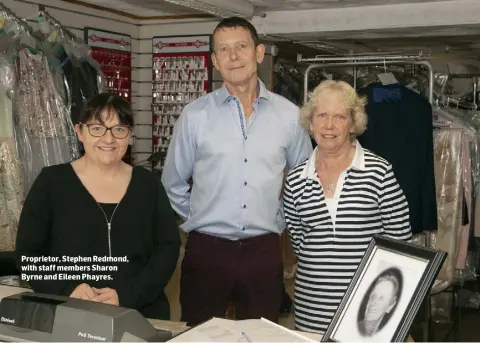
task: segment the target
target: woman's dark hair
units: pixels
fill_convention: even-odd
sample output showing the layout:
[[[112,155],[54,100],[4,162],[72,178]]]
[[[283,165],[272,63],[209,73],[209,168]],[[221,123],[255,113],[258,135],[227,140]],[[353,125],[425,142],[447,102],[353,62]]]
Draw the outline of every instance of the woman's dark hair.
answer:
[[[84,124],[96,119],[99,123],[104,124],[105,117],[102,118],[102,112],[107,111],[109,117],[113,114],[118,115],[119,120],[122,125],[134,126],[134,121],[133,114],[130,103],[123,98],[114,94],[108,93],[101,93],[92,98],[86,103],[82,112],[80,115],[78,122]]]

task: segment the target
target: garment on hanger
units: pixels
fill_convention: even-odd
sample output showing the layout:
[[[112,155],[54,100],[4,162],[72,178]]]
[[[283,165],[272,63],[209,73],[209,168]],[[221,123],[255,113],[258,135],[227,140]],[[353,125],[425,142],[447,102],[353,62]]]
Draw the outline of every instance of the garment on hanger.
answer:
[[[281,62],[277,62],[275,66],[273,92],[286,98],[296,105],[301,106],[304,101],[304,75],[305,71],[299,70],[303,66],[289,66]],[[314,69],[309,71],[308,86],[308,92],[312,91],[315,88],[323,81],[332,77],[333,74],[329,75],[322,71]],[[341,74],[335,74],[340,79],[347,79],[352,76]]]
[[[464,135],[463,158],[462,162],[464,178],[464,185],[466,189],[466,196],[469,218],[469,223],[470,236],[476,237],[480,237],[480,221],[476,219],[480,214],[480,130],[480,113],[476,111],[464,109],[452,108],[441,108],[434,111],[434,116],[440,117],[437,121],[454,128],[462,128],[466,134]]]
[[[71,120],[74,125],[78,123],[78,120],[85,103],[99,93],[98,81],[98,71],[90,62],[84,59],[66,55],[68,54],[65,53],[58,57],[60,57],[62,61],[62,70],[69,90],[71,115]]]
[[[470,268],[468,261],[468,253],[471,246],[471,239],[477,223],[476,218],[476,197],[478,193],[479,184],[480,163],[479,150],[480,144],[478,132],[476,128],[477,124],[472,113],[466,115],[464,110],[436,107],[433,113],[435,132],[462,132],[460,146],[454,146],[453,138],[449,138],[449,142],[452,146],[450,151],[459,159],[459,163],[461,170],[460,174],[451,173],[443,180],[435,180],[438,182],[459,183],[461,187],[462,201],[463,202],[461,211],[462,219],[462,225],[456,228],[443,234],[442,239],[449,241],[455,242],[456,246],[455,251],[449,252],[447,259],[455,261],[454,267],[459,270],[464,270]],[[456,218],[460,214],[454,213],[451,207],[448,218],[451,219]],[[435,161],[435,169],[441,168],[440,162],[437,158]],[[439,209],[439,223],[445,214]],[[439,187],[444,187],[440,184],[437,184],[437,192],[439,192]],[[454,180],[454,178],[459,178],[459,180]],[[460,275],[469,275],[463,273]]]
[[[406,197],[409,204],[411,229],[413,233],[437,229],[437,212],[434,175],[433,148],[432,108],[427,99],[402,85],[398,84],[384,85],[376,83],[357,91],[361,95],[366,96],[368,100],[366,107],[368,118],[367,130],[358,139],[362,146],[389,161],[393,167],[395,175]]]
[[[9,58],[5,54],[0,54],[0,252],[14,251],[18,224],[24,198],[23,180],[21,170],[21,164],[18,158],[16,147],[14,132],[12,99],[15,83],[15,74],[14,67]]]
[[[61,41],[53,43],[53,49],[57,58],[60,60],[60,68],[64,78],[65,84],[65,90],[68,95],[68,103],[71,113],[71,120],[74,125],[78,123],[78,119],[85,103],[93,97],[103,91],[104,85],[104,76],[98,63],[90,55],[90,50],[88,45],[68,37],[63,33]]]
[[[447,257],[437,277],[439,280],[452,282],[456,279],[455,271],[457,263],[457,256],[460,246],[462,231],[463,186],[462,165],[462,144],[464,132],[460,129],[434,130],[434,144],[435,176],[438,212],[438,230],[430,234],[430,247],[436,249],[444,251],[448,253]]]
[[[462,181],[462,226],[459,231],[458,236],[458,246],[456,258],[456,269],[465,269],[468,251],[469,241],[472,224],[470,220],[473,208],[473,186],[471,177],[472,173],[470,144],[469,137],[469,133],[464,131],[461,147]]]
[[[104,90],[104,76],[98,63],[90,56],[90,46],[74,37],[61,26],[54,24],[33,33],[33,36],[42,41],[47,47],[46,49],[51,52],[54,57],[56,74],[55,82],[57,90],[65,101],[66,107],[70,110],[72,123],[74,125],[78,123],[78,119],[85,103],[93,97]],[[44,18],[45,22],[50,22],[51,18]],[[39,14],[39,18],[43,18],[43,14]]]
[[[69,162],[78,156],[78,150],[76,138],[68,109],[65,106],[65,101],[58,92],[47,58],[40,53],[34,54],[28,49],[22,49],[19,53],[19,81],[15,104],[15,112],[18,118],[16,129],[19,139],[19,153],[25,175],[25,192],[27,193],[42,168],[46,166]]]
[[[292,68],[288,69],[282,65],[278,65],[274,74],[274,83],[273,92],[282,96],[289,100],[293,103],[299,106],[302,102],[303,91],[302,82],[302,76],[296,69]]]
[[[302,94],[300,89],[298,83],[291,79],[290,79],[279,73],[276,73],[275,76],[274,87],[273,92],[282,96],[289,100],[293,103],[298,105],[301,101],[301,96]]]

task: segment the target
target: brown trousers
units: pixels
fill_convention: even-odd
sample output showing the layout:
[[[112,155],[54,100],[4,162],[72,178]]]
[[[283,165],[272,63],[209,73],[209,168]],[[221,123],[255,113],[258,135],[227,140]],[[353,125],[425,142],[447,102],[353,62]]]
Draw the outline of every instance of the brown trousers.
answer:
[[[188,235],[182,267],[180,290],[180,301],[182,312],[182,321],[186,321],[189,326],[196,325],[213,317],[225,317],[226,311],[231,301],[235,304],[235,319],[265,318],[277,322],[283,294],[283,266],[278,235],[272,234],[236,241],[232,241],[193,232]]]

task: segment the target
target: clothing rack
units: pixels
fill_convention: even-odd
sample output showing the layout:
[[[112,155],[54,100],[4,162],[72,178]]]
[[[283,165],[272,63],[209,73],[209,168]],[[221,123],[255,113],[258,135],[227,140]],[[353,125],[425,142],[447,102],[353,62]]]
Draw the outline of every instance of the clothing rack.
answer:
[[[466,106],[470,109],[476,110],[478,107],[477,95],[478,89],[478,83],[480,80],[480,72],[478,73],[460,73],[450,74],[452,73],[447,74],[447,79],[445,83],[442,87],[442,96],[447,83],[449,79],[458,78],[467,78],[465,79],[471,78],[473,82],[473,103]],[[452,104],[459,106],[465,105],[467,104],[462,104],[460,100],[447,97],[446,102],[447,100],[447,105]]]
[[[340,56],[324,55],[317,55],[312,58],[302,58],[301,54],[297,55],[297,61],[313,63],[311,62],[349,62],[353,60],[358,61],[362,61],[395,60],[403,59],[408,60],[412,60],[410,59],[419,60],[424,59],[424,56],[421,52],[417,55],[398,55],[395,53],[371,53],[367,54],[352,54]]]
[[[6,17],[9,19],[12,19],[24,28],[27,32],[31,33],[33,30],[24,20],[19,17],[11,10],[2,3],[0,1],[0,10],[4,15]]]
[[[478,109],[478,105],[474,102],[472,103],[464,101],[462,101],[456,98],[446,97],[442,100],[442,101],[444,105],[448,107],[452,106],[454,107],[472,111],[476,111]]]
[[[434,80],[433,69],[431,65],[422,55],[422,54],[410,56],[398,55],[359,55],[341,56],[339,57],[317,56],[313,58],[303,58],[300,53],[297,57],[297,62],[310,63],[314,63],[307,67],[304,77],[304,89],[305,87],[304,101],[307,102],[308,98],[308,77],[311,70],[318,68],[354,67],[369,66],[375,66],[382,65],[386,67],[388,65],[422,65],[428,68],[429,74],[429,90],[428,94],[429,102],[433,105],[433,94]]]

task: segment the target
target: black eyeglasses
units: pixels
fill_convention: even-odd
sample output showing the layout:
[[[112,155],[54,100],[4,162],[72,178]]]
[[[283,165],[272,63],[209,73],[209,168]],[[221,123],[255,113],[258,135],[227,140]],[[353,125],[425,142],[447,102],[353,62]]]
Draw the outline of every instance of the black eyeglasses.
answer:
[[[131,131],[130,127],[126,125],[118,125],[111,127],[106,127],[105,125],[99,124],[80,124],[88,127],[88,131],[92,137],[100,137],[105,136],[106,132],[110,130],[113,136],[118,139],[123,139],[127,137]]]

